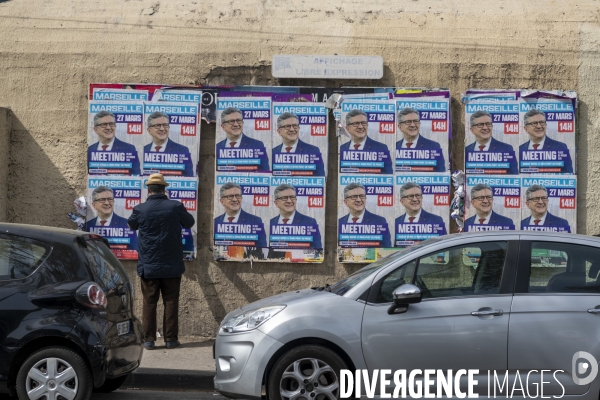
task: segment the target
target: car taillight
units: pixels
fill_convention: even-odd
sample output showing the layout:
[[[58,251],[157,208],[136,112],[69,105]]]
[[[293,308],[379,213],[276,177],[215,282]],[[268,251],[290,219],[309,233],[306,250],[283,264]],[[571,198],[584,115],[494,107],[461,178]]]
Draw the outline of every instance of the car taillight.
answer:
[[[107,305],[107,300],[106,296],[104,292],[99,285],[93,282],[88,282],[80,287],[77,291],[77,295],[76,297],[79,302],[89,307],[94,308],[105,308]]]

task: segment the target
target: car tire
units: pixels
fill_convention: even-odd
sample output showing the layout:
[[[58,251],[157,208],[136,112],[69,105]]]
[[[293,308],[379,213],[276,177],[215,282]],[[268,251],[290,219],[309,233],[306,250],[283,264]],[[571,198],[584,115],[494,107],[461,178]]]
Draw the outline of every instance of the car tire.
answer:
[[[302,345],[288,351],[277,361],[270,373],[268,383],[268,400],[288,400],[295,397],[300,396],[308,400],[333,400],[339,398],[340,388],[340,370],[347,369],[347,365],[337,353],[323,346],[317,345]]]
[[[47,347],[39,350],[29,356],[19,369],[17,377],[17,393],[19,399],[29,399],[29,393],[37,388],[38,393],[37,397],[41,397],[45,393],[53,392],[58,395],[65,394],[64,398],[71,398],[75,400],[88,400],[91,396],[93,385],[91,373],[86,363],[82,357],[70,349],[63,347]],[[46,398],[60,398],[57,396],[46,396]]]
[[[107,378],[104,383],[99,387],[93,389],[93,392],[100,393],[109,393],[114,391],[121,387],[126,380],[129,376],[129,374],[115,378],[109,379]]]

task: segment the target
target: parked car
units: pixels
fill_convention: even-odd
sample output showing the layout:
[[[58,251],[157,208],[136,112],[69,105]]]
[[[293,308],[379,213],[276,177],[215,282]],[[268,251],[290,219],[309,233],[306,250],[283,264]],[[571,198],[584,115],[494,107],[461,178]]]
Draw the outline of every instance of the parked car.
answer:
[[[450,235],[426,241],[371,264],[335,284],[278,295],[247,305],[228,314],[219,328],[215,346],[216,377],[215,388],[224,395],[233,398],[266,398],[276,400],[340,398],[340,370],[440,370],[479,369],[477,394],[486,396],[487,371],[496,371],[500,377],[507,376],[510,390],[518,376],[532,394],[545,381],[543,395],[596,400],[600,392],[600,380],[592,375],[598,362],[592,361],[591,382],[575,378],[586,371],[584,362],[576,372],[576,360],[584,351],[600,361],[600,239],[588,236],[540,232],[499,231]]]
[[[133,313],[133,287],[122,266],[109,249],[104,238],[83,232],[39,226],[0,223],[0,392],[8,392],[22,399],[89,399],[93,391],[108,392],[118,388],[141,361],[143,340],[141,324]]]

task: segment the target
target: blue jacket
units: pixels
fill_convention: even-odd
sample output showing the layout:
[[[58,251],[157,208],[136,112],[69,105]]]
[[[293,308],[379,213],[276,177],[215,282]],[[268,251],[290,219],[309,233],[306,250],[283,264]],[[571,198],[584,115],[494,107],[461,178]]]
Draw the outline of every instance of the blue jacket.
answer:
[[[306,143],[298,139],[296,150],[294,154],[315,154],[319,157],[315,160],[316,169],[314,171],[313,176],[325,176],[324,165],[323,158],[320,149],[316,146]],[[275,153],[286,153],[283,147],[283,143],[273,148],[272,153],[272,162],[275,163]],[[284,168],[280,170],[286,170]]]
[[[531,141],[528,141],[519,147],[521,160],[523,160],[523,153],[527,151],[561,151],[567,154],[566,157],[561,159],[561,161],[564,161],[564,165],[561,169],[561,173],[573,173],[573,164],[569,150],[566,144],[562,142],[554,140],[547,136],[546,135],[544,143],[544,147],[542,149],[534,150],[528,150]]]
[[[180,277],[185,270],[182,237],[182,228],[192,228],[195,222],[194,218],[185,208],[181,202],[174,200],[169,200],[165,194],[151,194],[146,201],[134,207],[133,212],[128,221],[130,228],[138,231],[138,261],[137,272],[140,277],[150,279]]]
[[[140,165],[139,158],[136,147],[133,145],[120,140],[115,137],[113,142],[113,146],[109,152],[115,152],[130,153],[136,156],[132,161],[132,167],[130,170],[130,175],[140,175]],[[88,147],[88,164],[91,160],[91,153],[98,150],[97,149],[100,142],[97,142]]]
[[[260,229],[258,233],[258,239],[255,247],[265,248],[268,247],[267,243],[265,230],[264,225],[261,218],[255,215],[245,212],[242,208],[238,219],[237,224],[251,224],[258,225]],[[217,233],[217,223],[222,223],[225,217],[225,213],[224,213],[214,219],[214,230],[213,232]]]
[[[385,230],[382,234],[381,248],[387,248],[391,247],[391,237],[389,227],[387,221],[384,217],[380,216],[365,210],[361,224],[368,224],[379,225],[385,227]],[[346,224],[350,215],[351,214],[347,214],[338,220],[338,227],[342,224]]]
[[[498,214],[492,210],[492,215],[491,213],[490,219],[487,225],[496,226],[508,226],[514,229],[515,225],[512,219]],[[477,214],[465,220],[465,228],[467,228],[472,225],[480,225],[475,223],[475,219],[477,218]],[[469,229],[465,229],[466,232]]]
[[[436,225],[436,224],[442,228],[442,230],[437,232],[440,235],[446,235],[447,233],[446,229],[445,224],[442,217],[436,215],[428,212],[422,209],[421,210],[420,218],[417,224],[429,224]],[[404,219],[405,221],[406,213],[395,219],[395,226],[401,224],[405,224]]]
[[[531,220],[531,216],[526,218],[521,221],[521,230],[547,230],[545,229],[534,229],[537,227],[546,227],[563,228],[562,230],[558,229],[552,231],[563,232],[571,232],[570,226],[567,220],[551,214],[548,211],[543,225],[530,225]]]
[[[181,176],[188,177],[195,177],[193,169],[192,161],[189,149],[185,146],[177,143],[173,141],[169,138],[167,145],[164,152],[166,153],[183,154],[187,156],[187,160],[184,161],[184,169]],[[144,153],[151,153],[152,147],[156,145],[152,142],[143,147]],[[173,171],[172,169],[168,171]]]
[[[509,144],[504,143],[499,141],[492,137],[488,151],[489,152],[508,153],[512,156],[509,162],[509,169],[507,170],[507,174],[511,174],[518,175],[518,165],[515,153],[513,147]],[[465,147],[466,155],[465,159],[468,160],[468,153],[475,152],[475,146],[478,142],[475,142]]]
[[[436,164],[432,172],[446,172],[445,164],[445,160],[440,144],[432,140],[428,139],[419,134],[419,136],[416,147],[409,149],[410,150],[427,150],[436,151],[441,155],[437,157],[429,158],[436,160]],[[396,150],[398,151],[402,150],[402,146],[404,141],[404,138],[396,142]],[[396,157],[396,165],[401,166],[402,159]]]
[[[320,232],[317,221],[313,218],[302,214],[297,211],[296,210],[293,221],[288,225],[297,225],[316,226],[316,233],[313,234],[313,241],[310,247],[312,249],[322,249],[322,241]],[[280,217],[279,215],[270,220],[270,226],[278,225],[278,221]]]
[[[381,169],[381,174],[393,174],[394,172],[392,162],[392,158],[389,149],[386,144],[374,140],[367,136],[364,146],[362,151],[377,151],[384,152],[384,166],[382,170]],[[344,151],[354,151],[354,149],[350,149],[350,145],[354,142],[351,140],[340,146],[340,154]],[[340,156],[340,162],[341,160],[341,154]]]
[[[262,156],[260,156],[260,163],[257,170],[251,172],[270,172],[269,159],[263,142],[259,140],[252,138],[243,133],[239,148],[242,149],[253,149],[262,150]],[[217,160],[219,160],[219,149],[223,149],[226,148],[227,138],[216,144],[217,154]],[[219,166],[217,163],[217,169]]]

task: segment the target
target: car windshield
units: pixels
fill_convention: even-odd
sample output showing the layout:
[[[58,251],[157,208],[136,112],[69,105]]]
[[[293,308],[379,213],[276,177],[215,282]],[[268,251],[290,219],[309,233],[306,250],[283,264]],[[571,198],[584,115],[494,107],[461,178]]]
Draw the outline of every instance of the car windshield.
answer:
[[[438,241],[443,240],[444,237],[437,237],[419,243],[419,244],[406,248],[402,249],[366,266],[345,278],[327,288],[327,290],[332,292],[341,296],[348,292],[352,288],[362,281],[376,272],[394,262],[405,255],[414,251],[418,250],[422,247]]]

